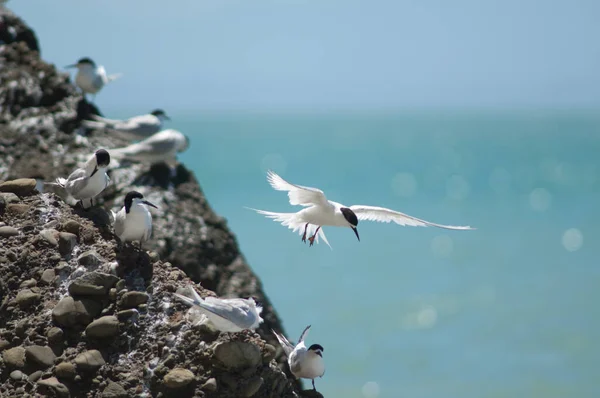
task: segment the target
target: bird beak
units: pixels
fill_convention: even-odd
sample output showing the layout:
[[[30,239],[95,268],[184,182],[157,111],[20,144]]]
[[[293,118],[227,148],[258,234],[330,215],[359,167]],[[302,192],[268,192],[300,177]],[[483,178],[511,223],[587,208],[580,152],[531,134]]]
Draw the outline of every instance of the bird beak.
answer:
[[[77,67],[77,64],[71,64],[73,65],[68,65],[63,68],[73,68]]]
[[[164,114],[164,119],[168,120],[172,120],[171,119],[169,116],[165,115]]]
[[[360,240],[360,238],[356,227],[352,227],[353,230],[356,235],[356,236],[359,242]]]
[[[98,167],[96,166],[94,169],[94,170],[90,176],[90,177],[94,176],[94,174],[98,171]]]
[[[147,205],[155,208],[158,209],[158,207],[150,202],[145,200],[141,202]]]

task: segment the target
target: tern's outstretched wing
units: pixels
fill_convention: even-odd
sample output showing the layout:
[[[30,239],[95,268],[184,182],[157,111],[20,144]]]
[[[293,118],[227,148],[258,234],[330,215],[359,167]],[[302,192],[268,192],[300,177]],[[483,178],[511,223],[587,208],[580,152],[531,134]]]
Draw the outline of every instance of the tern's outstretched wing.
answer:
[[[288,341],[286,337],[272,330],[272,332],[275,336],[280,344],[284,352],[288,358],[291,353],[294,349],[295,347]]]
[[[89,177],[87,176],[86,171],[82,168],[80,168],[71,173],[65,182],[62,178],[59,182],[64,182],[64,188],[73,196],[77,196],[77,193],[83,189],[87,185]]]
[[[301,186],[289,183],[275,173],[269,170],[267,174],[267,179],[270,184],[275,190],[284,191],[288,191],[289,202],[293,205],[309,206],[316,205],[326,205],[328,202],[322,190],[314,188]]]
[[[298,344],[302,343],[305,339],[308,334],[309,330],[311,327],[311,325],[308,325],[303,331],[299,339]]]
[[[453,230],[470,230],[475,229],[468,226],[455,226],[443,225],[430,222],[413,217],[406,214],[385,208],[359,205],[355,205],[350,207],[350,208],[356,215],[359,220],[367,220],[371,221],[384,222],[388,223],[392,221],[400,225],[407,226],[431,226]]]

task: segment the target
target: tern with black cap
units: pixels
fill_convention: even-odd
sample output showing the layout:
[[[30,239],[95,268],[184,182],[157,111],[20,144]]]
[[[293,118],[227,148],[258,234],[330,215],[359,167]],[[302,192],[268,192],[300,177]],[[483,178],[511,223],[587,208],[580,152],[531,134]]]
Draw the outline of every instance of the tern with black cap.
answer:
[[[117,161],[126,159],[127,160],[146,163],[150,165],[157,163],[164,162],[171,166],[175,166],[177,154],[186,150],[189,146],[189,138],[179,131],[172,129],[167,129],[154,134],[144,140],[131,144],[126,147],[111,149],[110,153]]]
[[[262,311],[262,307],[258,301],[253,297],[245,298],[231,298],[225,299],[213,297],[202,298],[194,288],[190,284],[189,289],[191,297],[175,293],[174,296],[186,304],[193,307],[196,306],[208,319],[215,328],[222,332],[237,332],[248,329],[255,330],[263,321],[260,315]]]
[[[71,173],[67,179],[63,178],[57,178],[55,183],[50,184],[59,186],[65,189],[69,196],[79,201],[84,209],[93,206],[94,202],[93,199],[101,193],[108,185],[110,181],[107,172],[107,168],[110,163],[110,154],[104,149],[98,149],[90,158],[83,167],[77,169]]]
[[[342,204],[328,200],[323,192],[319,189],[292,184],[286,181],[274,172],[268,171],[267,180],[275,190],[287,191],[290,204],[304,206],[305,208],[295,213],[279,213],[249,208],[288,227],[295,232],[299,231],[302,235],[302,241],[306,243],[307,235],[311,246],[321,238],[325,243],[331,247],[325,236],[322,227],[327,226],[344,227],[351,228],[359,241],[360,239],[357,227],[359,220],[375,221],[388,223],[392,221],[402,226],[431,226],[453,230],[472,230],[470,226],[452,226],[433,223],[386,208],[361,205],[346,206]]]
[[[118,73],[118,74],[107,75],[105,68],[101,65],[97,66],[91,58],[87,57],[80,58],[75,64],[66,66],[65,68],[77,68],[78,70],[75,79],[75,84],[82,90],[84,94],[90,94],[94,95],[102,89],[104,85],[120,77],[122,74]]]
[[[124,120],[112,119],[103,118],[97,115],[91,115],[93,120],[86,120],[82,121],[82,125],[89,128],[100,129],[104,129],[121,135],[130,140],[143,139],[148,137],[158,132],[162,129],[164,120],[170,120],[164,110],[160,109],[154,109],[151,113],[132,117]]]
[[[318,344],[313,344],[307,348],[304,341],[312,325],[308,325],[302,333],[298,342],[295,346],[288,341],[286,337],[272,330],[272,333],[275,335],[288,359],[288,364],[293,375],[297,378],[311,379],[313,390],[316,390],[314,380],[317,377],[322,377],[325,371],[325,367],[323,359],[323,354],[324,348]]]
[[[130,191],[125,196],[123,208],[115,214],[113,212],[114,222],[114,231],[116,236],[124,243],[128,242],[139,241],[139,247],[142,248],[142,244],[149,239],[152,233],[152,215],[146,206],[150,206],[158,209],[158,207],[145,199],[141,193],[136,191]]]

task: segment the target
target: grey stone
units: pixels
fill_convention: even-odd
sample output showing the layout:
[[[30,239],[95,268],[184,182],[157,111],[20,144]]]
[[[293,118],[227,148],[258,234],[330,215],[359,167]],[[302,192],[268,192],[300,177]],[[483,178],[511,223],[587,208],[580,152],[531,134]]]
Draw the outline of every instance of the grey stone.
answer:
[[[119,323],[117,317],[111,315],[102,317],[94,321],[88,325],[85,331],[88,337],[97,338],[106,338],[116,336],[119,332]]]
[[[19,291],[16,297],[16,301],[18,305],[22,308],[27,308],[39,301],[42,295],[35,293],[29,289],[24,289]]]
[[[54,345],[62,343],[64,334],[63,330],[57,327],[51,327],[46,334],[49,343]]]
[[[101,265],[102,261],[99,255],[94,251],[89,251],[82,253],[77,259],[78,263],[83,266],[96,266]]]
[[[264,381],[262,377],[258,376],[254,376],[247,381],[240,390],[242,397],[251,397],[255,395],[258,391],[262,385]]]
[[[194,374],[190,371],[186,369],[180,368],[175,368],[165,375],[163,379],[165,386],[171,389],[176,389],[184,387],[190,383],[194,380]]]
[[[49,377],[51,378],[39,380],[37,383],[41,386],[46,387],[54,391],[55,395],[61,398],[66,398],[70,397],[70,393],[67,387],[63,384],[59,382],[57,378],[53,377]]]
[[[28,376],[28,380],[31,382],[35,382],[36,381],[41,377],[42,377],[43,373],[41,370],[38,370],[32,373]]]
[[[55,374],[59,379],[68,380],[73,380],[77,374],[76,371],[75,366],[70,362],[62,362],[55,367]]]
[[[72,220],[70,220],[65,223],[64,222],[63,228],[65,231],[75,235],[79,236],[79,234],[81,226],[79,222]]]
[[[6,238],[14,236],[19,235],[19,233],[18,229],[15,228],[10,226],[4,226],[0,227],[0,237]]]
[[[28,279],[22,282],[21,281],[20,287],[23,288],[29,288],[33,287],[37,285],[37,281],[34,279]]]
[[[134,291],[130,291],[123,294],[120,301],[120,306],[125,309],[132,308],[136,307],[141,304],[145,304],[148,301],[149,297],[145,292]]]
[[[19,202],[20,200],[18,196],[13,193],[9,192],[4,192],[0,193],[0,198],[2,198],[6,204]]]
[[[86,371],[95,371],[106,363],[101,353],[97,350],[88,350],[76,356],[74,361],[77,366],[77,368]]]
[[[59,233],[56,229],[52,229],[51,228],[47,229],[43,229],[43,230],[39,232],[39,235],[48,243],[53,246],[58,246],[58,239]]]
[[[127,398],[128,396],[127,391],[118,383],[109,380],[108,384],[102,393],[101,398]]]
[[[76,296],[78,295],[103,296],[107,295],[109,289],[115,285],[119,278],[113,275],[99,272],[89,272],[74,280],[69,286],[68,290],[71,295]]]
[[[2,357],[3,355],[3,360],[6,366],[10,368],[23,368],[25,365],[25,348],[18,346],[20,347],[14,347],[4,351]]]
[[[202,390],[212,392],[217,391],[218,388],[217,381],[215,378],[210,378],[203,384],[201,388]]]
[[[116,314],[120,322],[124,322],[129,321],[135,322],[139,317],[139,312],[135,309],[128,309],[120,311]]]
[[[52,312],[53,320],[58,324],[62,326],[71,327],[78,325],[86,326],[91,322],[93,318],[99,314],[102,308],[100,304],[94,301],[86,299],[75,299],[70,296],[66,296],[56,305]]]
[[[29,178],[21,178],[16,180],[6,181],[0,184],[0,192],[10,192],[15,194],[19,196],[25,196],[31,193],[33,193],[36,187],[36,180]]]
[[[56,276],[55,271],[52,269],[47,269],[45,270],[44,270],[41,276],[41,282],[45,283],[43,284],[51,285],[53,282]]]
[[[10,378],[16,381],[18,381],[23,380],[26,376],[24,373],[19,370],[15,370],[10,373]]]
[[[59,232],[59,238],[58,242],[59,246],[59,253],[63,256],[70,255],[72,251],[77,244],[77,237],[75,234],[67,232]]]
[[[49,367],[53,365],[56,358],[55,354],[49,346],[43,346],[35,345],[26,347],[25,352],[26,362],[43,367],[44,369]]]
[[[257,367],[261,360],[261,352],[258,346],[251,343],[239,341],[227,341],[229,342],[218,343],[214,350],[215,357],[228,368],[235,369]]]

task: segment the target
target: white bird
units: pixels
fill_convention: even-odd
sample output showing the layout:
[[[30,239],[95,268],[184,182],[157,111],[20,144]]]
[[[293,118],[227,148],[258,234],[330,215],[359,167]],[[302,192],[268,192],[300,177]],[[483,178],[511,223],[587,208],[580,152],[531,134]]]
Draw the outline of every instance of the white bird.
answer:
[[[253,330],[257,328],[263,321],[260,315],[262,311],[262,306],[257,303],[253,297],[247,299],[239,298],[224,299],[212,297],[207,297],[203,299],[193,287],[189,286],[192,298],[180,294],[174,293],[176,297],[185,303],[190,306],[196,306],[202,313],[206,315],[210,322],[214,325],[216,329],[222,332],[237,332],[248,329]]]
[[[151,164],[163,162],[173,165],[176,161],[176,157],[177,153],[185,151],[189,146],[189,140],[187,136],[176,130],[168,129],[157,133],[139,142],[121,148],[111,149],[110,152],[115,159],[126,159]]]
[[[293,375],[297,378],[304,378],[312,380],[313,389],[316,390],[314,380],[317,377],[322,377],[325,371],[325,367],[322,355],[324,350],[322,346],[318,344],[314,344],[307,348],[304,342],[311,326],[309,324],[302,333],[298,342],[295,346],[290,343],[286,337],[272,330],[273,333],[279,342],[288,359],[288,364]]]
[[[94,95],[102,89],[104,85],[122,76],[119,72],[118,74],[107,75],[105,68],[101,65],[97,66],[93,60],[87,57],[85,57],[78,60],[76,64],[66,66],[65,68],[72,68],[76,67],[78,70],[75,79],[75,84],[86,94],[90,94]]]
[[[156,208],[159,208],[145,199],[142,194],[136,191],[131,191],[126,194],[123,208],[115,214],[113,212],[115,235],[123,242],[139,241],[141,250],[142,244],[150,238],[152,231],[152,216],[146,205]]]
[[[71,173],[67,179],[61,178],[57,178],[53,185],[57,185],[65,189],[69,196],[80,201],[84,209],[90,207],[94,204],[93,199],[103,191],[108,185],[110,181],[106,169],[110,162],[110,154],[104,149],[99,149],[90,158],[83,167],[77,169]],[[89,206],[85,205],[89,202]]]
[[[320,237],[329,245],[322,228],[324,226],[348,227],[352,229],[360,242],[357,227],[359,220],[375,221],[388,223],[392,221],[402,226],[433,226],[453,230],[468,230],[475,229],[468,226],[451,226],[438,224],[419,219],[400,212],[380,207],[360,205],[355,205],[348,207],[342,204],[328,200],[323,192],[319,189],[291,184],[270,170],[267,176],[268,181],[275,190],[288,191],[289,203],[306,207],[296,213],[279,213],[249,208],[288,227],[294,231],[302,232],[302,241],[306,242],[308,227],[311,226],[310,247]],[[312,233],[313,225],[317,229]]]
[[[117,133],[129,139],[133,140],[146,138],[160,131],[165,120],[171,120],[162,109],[155,109],[151,113],[133,117],[125,120],[108,119],[96,115],[92,115],[93,120],[83,120],[82,123],[85,127],[99,129],[106,129]]]

